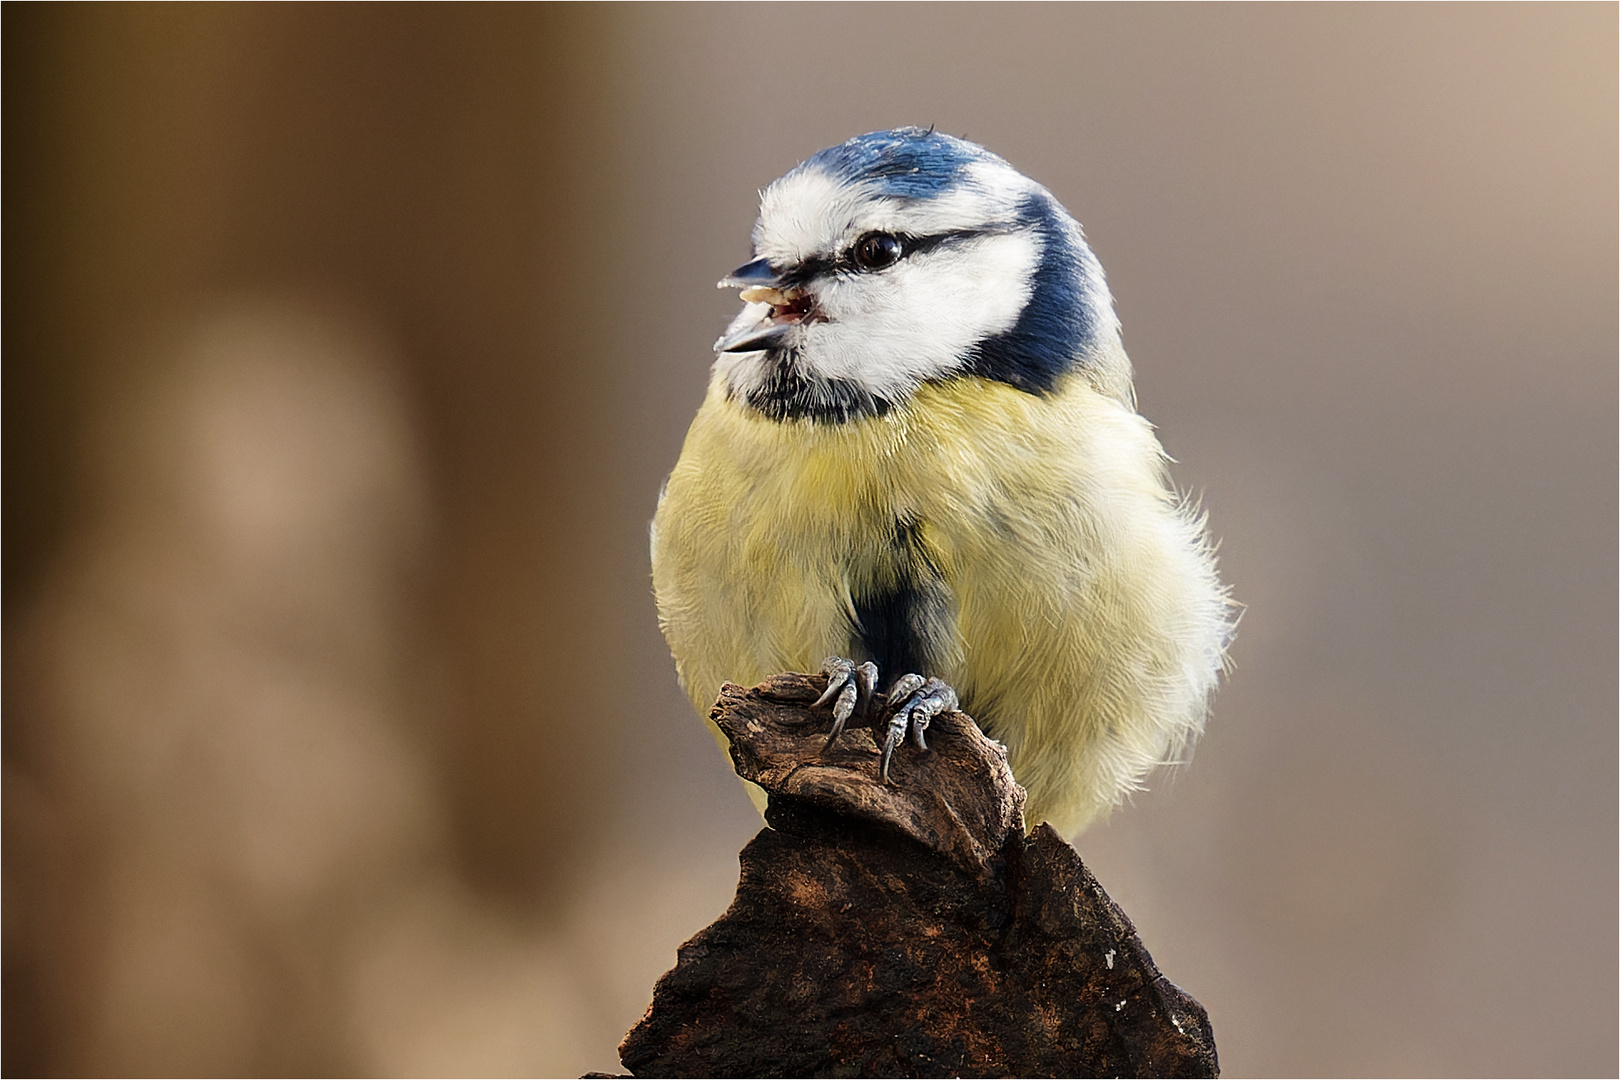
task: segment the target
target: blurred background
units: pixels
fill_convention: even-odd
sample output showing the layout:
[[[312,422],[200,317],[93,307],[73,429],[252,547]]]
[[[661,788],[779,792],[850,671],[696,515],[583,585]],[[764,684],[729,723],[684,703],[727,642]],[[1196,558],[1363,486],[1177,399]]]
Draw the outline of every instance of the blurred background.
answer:
[[[761,824],[678,690],[650,600],[645,525],[705,384],[711,343],[737,303],[712,282],[746,258],[758,189],[820,147],[870,129],[929,122],[983,143],[1050,187],[1084,223],[1116,291],[1144,410],[1205,505],[1244,618],[1231,677],[1195,759],[1077,841],[1168,975],[1208,1006],[1228,1075],[1613,1075],[1617,1067],[1616,920],[1616,7],[1588,6],[7,6],[4,13],[4,1071],[8,1074],[551,1074],[617,1069],[615,1048],[681,943],[730,902],[738,849]]]

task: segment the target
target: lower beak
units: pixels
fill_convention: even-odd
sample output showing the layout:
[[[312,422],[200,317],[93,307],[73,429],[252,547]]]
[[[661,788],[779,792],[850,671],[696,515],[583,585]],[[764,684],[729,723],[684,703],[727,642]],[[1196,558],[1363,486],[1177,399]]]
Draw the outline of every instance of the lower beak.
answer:
[[[715,353],[760,351],[782,343],[798,323],[773,321],[771,314],[772,308],[761,304],[762,310],[759,320],[735,330],[717,340],[714,346]]]

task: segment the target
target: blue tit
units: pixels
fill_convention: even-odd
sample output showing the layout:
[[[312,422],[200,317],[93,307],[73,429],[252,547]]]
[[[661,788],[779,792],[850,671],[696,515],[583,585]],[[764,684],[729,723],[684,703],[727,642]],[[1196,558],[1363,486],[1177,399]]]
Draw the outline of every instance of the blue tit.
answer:
[[[903,128],[860,136],[815,154],[762,192],[751,261],[719,284],[742,289],[743,308],[720,339],[706,396],[660,497],[652,531],[652,571],[659,618],[686,693],[705,716],[725,680],[750,685],[780,671],[828,671],[834,733],[855,713],[882,712],[884,760],[908,731],[920,748],[928,718],[957,704],[1007,748],[1013,774],[1028,792],[1026,820],[1073,835],[1140,786],[1153,767],[1177,760],[1201,731],[1235,620],[1199,513],[1169,483],[1166,455],[1135,406],[1130,367],[1104,274],[1076,222],[1050,192],[983,147],[927,129]]]

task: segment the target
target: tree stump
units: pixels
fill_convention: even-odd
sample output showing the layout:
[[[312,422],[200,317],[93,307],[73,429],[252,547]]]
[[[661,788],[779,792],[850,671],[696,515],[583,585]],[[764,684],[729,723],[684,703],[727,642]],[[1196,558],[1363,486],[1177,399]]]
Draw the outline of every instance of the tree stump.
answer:
[[[823,676],[781,675],[753,689],[726,685],[711,715],[728,738],[737,772],[769,793],[768,825],[743,849],[737,897],[725,915],[680,947],[677,966],[658,980],[648,1012],[620,1045],[621,1060],[634,1076],[1136,1076],[1207,1077],[1219,1075],[1213,1034],[1204,1008],[1160,974],[1132,926],[1067,843],[1045,824],[1026,836],[1022,819],[1024,793],[1011,778],[1005,751],[961,712],[938,717],[928,731],[929,751],[896,750],[889,785],[878,780],[878,748],[869,727],[848,731],[823,754],[830,713],[808,708],[826,684]]]

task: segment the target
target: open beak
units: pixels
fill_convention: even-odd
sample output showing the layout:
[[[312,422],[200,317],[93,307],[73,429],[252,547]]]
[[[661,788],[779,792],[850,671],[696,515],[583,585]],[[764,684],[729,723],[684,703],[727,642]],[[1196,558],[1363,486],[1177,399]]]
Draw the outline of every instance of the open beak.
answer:
[[[766,260],[760,259],[740,267],[716,284],[719,288],[741,287],[741,299],[749,305],[766,305],[759,319],[733,330],[714,343],[716,353],[760,351],[784,342],[795,327],[808,320],[812,314],[813,298],[804,290],[782,286],[782,275],[773,270]]]

